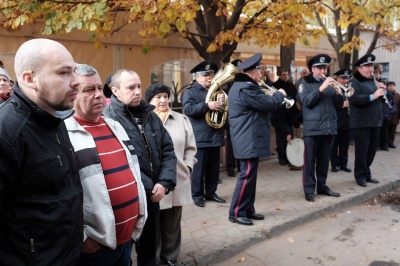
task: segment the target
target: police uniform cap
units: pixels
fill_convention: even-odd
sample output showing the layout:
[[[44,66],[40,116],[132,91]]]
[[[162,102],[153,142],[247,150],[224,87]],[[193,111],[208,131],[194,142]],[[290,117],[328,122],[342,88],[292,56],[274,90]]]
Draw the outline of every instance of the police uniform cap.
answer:
[[[256,68],[261,65],[262,55],[261,53],[257,53],[250,57],[246,60],[237,66],[238,70],[242,70],[245,72]]]
[[[190,70],[190,74],[191,73],[202,75],[207,75],[211,73],[214,73],[218,71],[218,67],[214,62],[207,60],[204,61],[200,63]]]
[[[396,83],[393,81],[389,81],[387,84],[387,86],[392,85],[396,86]]]
[[[329,55],[325,54],[318,54],[310,59],[308,63],[308,66],[311,67],[325,66],[329,65],[330,61],[331,61],[331,57]]]
[[[355,64],[355,66],[359,66],[370,65],[374,64],[375,59],[376,57],[372,54],[367,54],[365,55],[358,60]]]
[[[238,67],[242,62],[242,60],[241,59],[237,59],[235,60],[234,60],[230,63],[232,64],[236,67]]]
[[[345,68],[343,69],[341,69],[333,74],[333,75],[343,78],[348,78],[350,77],[352,73],[351,69]]]

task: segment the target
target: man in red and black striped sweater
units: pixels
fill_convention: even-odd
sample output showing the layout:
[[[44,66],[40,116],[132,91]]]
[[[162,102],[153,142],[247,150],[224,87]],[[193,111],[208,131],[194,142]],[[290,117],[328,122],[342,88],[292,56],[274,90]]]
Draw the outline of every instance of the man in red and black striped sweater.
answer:
[[[79,265],[118,265],[131,265],[132,240],[138,240],[143,228],[146,216],[146,202],[144,188],[141,181],[138,161],[135,150],[122,126],[116,121],[101,116],[105,105],[105,98],[103,93],[101,80],[99,75],[93,67],[83,64],[78,64],[76,72],[79,84],[77,97],[74,103],[75,115],[66,121],[68,132],[75,150],[75,154],[79,167],[84,197],[84,240],[82,253],[80,258]]]

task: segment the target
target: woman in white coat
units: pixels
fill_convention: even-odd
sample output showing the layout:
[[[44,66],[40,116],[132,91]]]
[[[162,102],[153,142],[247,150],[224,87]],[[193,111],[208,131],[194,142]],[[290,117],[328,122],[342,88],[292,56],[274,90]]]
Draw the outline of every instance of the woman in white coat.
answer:
[[[171,137],[177,159],[177,184],[174,191],[166,195],[160,202],[160,238],[157,246],[160,262],[169,265],[177,265],[177,259],[179,254],[181,242],[181,227],[180,227],[182,212],[182,206],[193,202],[191,195],[190,179],[193,166],[197,161],[195,155],[197,151],[195,139],[190,121],[186,116],[169,109],[169,98],[171,89],[168,86],[156,83],[150,86],[146,91],[145,100],[155,106],[154,112],[157,113]]]

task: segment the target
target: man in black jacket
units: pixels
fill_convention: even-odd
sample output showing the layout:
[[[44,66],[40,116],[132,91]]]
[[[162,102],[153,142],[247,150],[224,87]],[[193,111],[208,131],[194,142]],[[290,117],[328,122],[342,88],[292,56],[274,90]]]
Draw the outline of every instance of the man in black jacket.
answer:
[[[111,78],[111,87],[113,94],[111,98],[111,104],[105,108],[104,114],[120,123],[124,127],[136,150],[139,160],[142,182],[146,191],[148,215],[143,232],[138,242],[136,242],[137,262],[138,265],[156,265],[156,249],[157,233],[160,213],[159,206],[159,201],[167,194],[175,188],[176,182],[176,164],[177,162],[172,141],[168,133],[164,127],[159,117],[152,111],[156,108],[142,100],[141,89],[141,81],[137,73],[133,71],[125,69],[120,69]]]
[[[337,134],[335,137],[332,147],[330,156],[331,166],[333,172],[337,172],[340,170],[347,172],[351,172],[351,169],[347,166],[348,160],[348,151],[350,139],[349,111],[349,102],[347,98],[341,108],[337,110]],[[345,68],[341,69],[334,74],[337,78],[337,82],[345,87],[349,81],[351,73],[350,69]]]
[[[290,108],[286,108],[286,105],[281,105],[278,109],[272,113],[271,122],[275,129],[276,144],[277,146],[278,160],[280,165],[286,165],[288,162],[286,154],[286,148],[287,144],[293,137],[293,128],[295,121],[299,115],[299,111],[295,104]],[[286,69],[282,69],[278,71],[279,79],[272,85],[277,89],[283,89],[286,93],[288,99],[296,99],[297,91],[294,84],[289,80],[289,71]]]
[[[377,87],[373,79],[372,75],[375,58],[374,54],[367,54],[359,59],[354,65],[358,67],[353,79],[350,82],[350,86],[354,88],[354,94],[350,99],[350,128],[354,129],[355,139],[355,153],[354,176],[358,185],[363,187],[367,187],[367,182],[372,183],[378,183],[380,182],[372,177],[370,167],[374,159],[379,142],[379,134],[383,119],[383,100],[382,98],[385,94],[385,85],[381,84]]]
[[[327,67],[331,59],[329,55],[323,54],[319,54],[310,59],[308,64],[311,69],[311,74],[305,78],[299,87],[298,96],[299,101],[302,106],[303,116],[304,154],[303,187],[306,201],[314,201],[314,194],[316,189],[317,194],[338,197],[341,195],[330,190],[326,183],[328,173],[330,152],[334,138],[337,133],[337,125],[336,110],[343,106],[344,97],[333,89],[330,85],[334,82],[333,77],[324,78],[327,72]]]
[[[48,39],[33,39],[22,44],[15,55],[15,72],[18,83],[15,84],[11,98],[0,107],[0,253],[0,265],[75,265],[81,252],[83,237],[83,211],[82,190],[77,165],[73,156],[74,151],[69,139],[63,120],[73,114],[72,108],[77,92],[77,80],[74,72],[76,65],[71,55],[65,47],[59,43]]]

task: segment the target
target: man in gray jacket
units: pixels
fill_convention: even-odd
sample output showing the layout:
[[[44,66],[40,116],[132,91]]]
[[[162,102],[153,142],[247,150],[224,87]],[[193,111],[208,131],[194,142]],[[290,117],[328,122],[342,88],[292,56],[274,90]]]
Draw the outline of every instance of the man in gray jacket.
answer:
[[[159,202],[163,197],[175,188],[176,182],[176,168],[177,160],[175,155],[172,141],[168,133],[164,127],[159,117],[153,111],[155,107],[142,100],[141,81],[137,73],[133,71],[125,69],[120,69],[112,76],[111,83],[111,87],[113,94],[111,98],[111,103],[104,111],[105,115],[121,123],[133,143],[138,155],[141,173],[141,178],[146,191],[147,201],[148,217],[140,240],[136,242],[137,260],[138,265],[156,265],[156,251],[157,229],[159,225],[159,217],[160,213]]]

